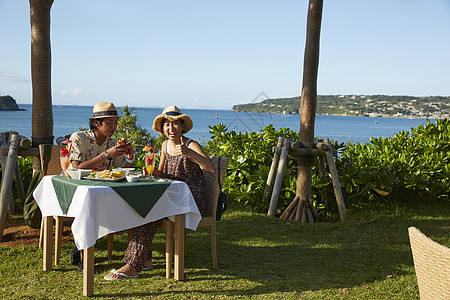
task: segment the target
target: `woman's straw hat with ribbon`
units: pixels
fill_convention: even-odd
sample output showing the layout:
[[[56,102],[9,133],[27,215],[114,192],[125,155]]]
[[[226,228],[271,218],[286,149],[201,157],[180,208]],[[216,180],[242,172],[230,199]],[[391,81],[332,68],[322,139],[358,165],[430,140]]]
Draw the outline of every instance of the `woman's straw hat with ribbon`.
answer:
[[[186,133],[193,128],[193,123],[191,119],[188,115],[184,114],[183,115],[177,106],[170,106],[165,108],[161,114],[155,117],[152,128],[156,131],[164,135],[163,131],[162,126],[164,120],[166,119],[173,122],[173,121],[180,120],[180,118],[183,122],[183,133]]]
[[[93,116],[89,118],[91,119],[105,118],[112,117],[119,117],[116,108],[112,102],[100,102],[96,104],[95,103],[93,110]]]

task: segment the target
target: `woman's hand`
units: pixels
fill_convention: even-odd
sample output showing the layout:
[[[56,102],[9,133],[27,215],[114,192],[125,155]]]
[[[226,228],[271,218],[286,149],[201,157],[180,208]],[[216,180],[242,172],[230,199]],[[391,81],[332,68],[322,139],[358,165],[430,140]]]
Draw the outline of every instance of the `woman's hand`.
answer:
[[[189,150],[187,146],[182,142],[180,143],[182,144],[174,145],[173,151],[174,150],[173,156],[174,155],[176,156],[181,155],[188,155]]]

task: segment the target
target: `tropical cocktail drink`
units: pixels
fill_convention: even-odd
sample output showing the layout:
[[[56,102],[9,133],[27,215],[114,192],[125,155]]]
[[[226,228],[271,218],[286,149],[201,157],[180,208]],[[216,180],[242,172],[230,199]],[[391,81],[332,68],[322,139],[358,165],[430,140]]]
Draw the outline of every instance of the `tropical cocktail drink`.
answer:
[[[60,156],[61,169],[62,168],[64,170],[68,169],[70,164],[70,161],[68,156]]]
[[[65,176],[65,170],[69,169],[70,163],[69,154],[70,150],[66,148],[61,148],[60,151],[61,154],[60,159],[60,164],[62,169],[61,176]],[[70,145],[71,147],[71,144]]]
[[[148,175],[152,175],[154,169],[155,163],[155,159],[154,154],[153,154],[149,151],[147,152],[145,152],[145,164],[148,174]]]

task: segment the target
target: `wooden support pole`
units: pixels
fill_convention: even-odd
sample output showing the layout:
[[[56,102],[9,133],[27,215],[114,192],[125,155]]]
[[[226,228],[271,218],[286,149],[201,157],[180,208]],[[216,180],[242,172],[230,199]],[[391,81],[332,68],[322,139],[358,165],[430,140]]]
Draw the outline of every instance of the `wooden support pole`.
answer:
[[[2,168],[2,178],[4,178],[5,177],[6,163],[8,152],[9,139],[7,135],[7,133],[3,132],[4,133],[0,133],[0,147],[1,151],[0,160]]]
[[[19,147],[18,152],[18,156],[23,156],[21,157],[28,156],[39,157],[39,149],[37,148],[35,148],[21,149]],[[7,148],[2,147],[1,152],[2,153],[0,153],[2,157],[8,155],[8,152]]]
[[[325,151],[329,149],[330,147],[330,145],[322,141],[320,142],[315,142],[314,144],[315,148]]]
[[[20,170],[18,162],[16,165],[15,172],[15,178],[14,176],[16,190],[19,202],[22,203],[24,203],[26,197],[24,187]]]
[[[277,204],[282,183],[288,155],[289,149],[291,142],[288,138],[284,138],[282,149],[278,166],[275,180],[271,198],[269,206],[268,215],[269,216],[274,216],[275,214]]]
[[[305,147],[301,142],[291,142],[288,148],[289,150],[289,155],[300,156],[306,155],[319,157],[319,175],[321,179],[325,179],[326,175],[325,160],[327,161],[331,176],[334,191],[340,216],[341,222],[344,222],[346,215],[346,211],[338,176],[337,169],[335,164],[331,146],[328,139],[320,139],[310,148]],[[296,197],[280,216],[280,218],[299,221],[303,223],[310,222],[317,222],[319,219],[318,213],[312,203],[306,203],[305,200],[300,200],[297,195]],[[272,194],[272,199],[278,199],[280,187],[277,187],[277,181],[275,181],[274,191]],[[324,199],[327,200],[327,192],[325,187],[323,187],[322,192]],[[280,158],[279,169],[281,164],[281,160]],[[271,208],[269,206],[269,213]]]
[[[301,156],[312,156],[310,155],[317,156],[324,156],[326,155],[325,151],[319,149],[305,148],[300,148],[298,149],[290,149],[289,153],[290,155]]]
[[[337,203],[341,222],[344,222],[346,215],[346,210],[344,201],[342,193],[340,186],[339,179],[336,166],[334,161],[334,157],[332,153],[330,147],[330,150],[326,151],[326,156],[328,165],[330,170],[334,191],[336,198]]]
[[[274,150],[274,156],[270,169],[265,188],[263,194],[262,202],[264,203],[269,200],[270,194],[272,192],[273,184],[275,177],[275,171],[277,167],[283,143],[283,137],[279,137],[278,140],[276,148]]]
[[[0,134],[0,146],[2,150],[2,153],[4,150],[5,154],[6,155],[2,155],[1,158],[2,174],[2,178],[6,178],[6,166],[7,158],[9,147],[9,140],[10,132],[5,132]],[[7,213],[13,213],[14,209],[13,198],[11,189],[7,189],[5,197],[7,204]],[[0,241],[1,239],[1,233],[0,235]],[[0,183],[0,188],[1,186],[1,181]]]
[[[6,166],[2,165],[2,169],[5,168],[5,173],[2,174],[4,175],[2,178],[0,194],[0,242],[3,236],[3,232],[7,217],[7,211],[9,202],[8,195],[11,191],[12,181],[14,176],[15,170],[15,164],[17,164],[17,151],[20,140],[19,139],[19,135],[15,132],[11,132],[10,137],[8,157],[6,161]]]
[[[319,172],[319,177],[321,181],[325,180],[326,176],[326,169],[325,160],[324,156],[319,156],[319,164],[318,168]],[[321,188],[323,200],[328,201],[327,188],[326,186],[322,186],[322,188]]]

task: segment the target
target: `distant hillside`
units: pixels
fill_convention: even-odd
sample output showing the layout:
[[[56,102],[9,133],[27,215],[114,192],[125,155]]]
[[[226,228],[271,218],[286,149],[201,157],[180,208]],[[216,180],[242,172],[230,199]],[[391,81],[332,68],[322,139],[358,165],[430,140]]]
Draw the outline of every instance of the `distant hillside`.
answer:
[[[25,109],[20,109],[17,104],[15,100],[11,96],[7,95],[8,96],[0,96],[0,111],[25,111]]]
[[[332,115],[366,116],[375,117],[405,117],[428,118],[434,119],[443,118],[450,118],[450,97],[433,96],[427,97],[399,96],[375,95],[318,95],[317,114]],[[232,111],[249,112],[260,112],[282,114],[298,114],[300,105],[300,97],[268,99],[258,103],[254,103],[234,105]]]

